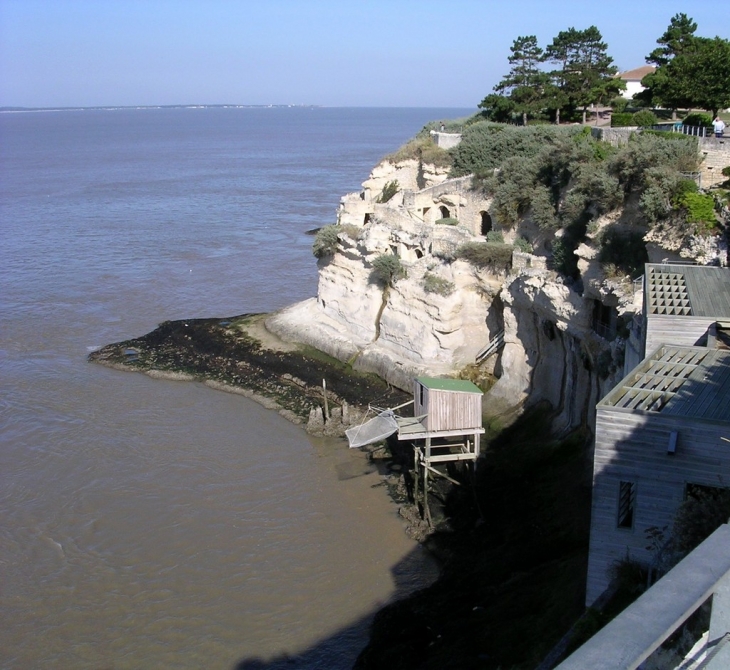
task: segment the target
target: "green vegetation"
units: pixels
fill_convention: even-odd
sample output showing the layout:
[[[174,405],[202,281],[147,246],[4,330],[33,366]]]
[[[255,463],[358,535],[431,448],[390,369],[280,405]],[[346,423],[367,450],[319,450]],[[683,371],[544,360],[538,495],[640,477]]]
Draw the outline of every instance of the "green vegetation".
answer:
[[[713,119],[720,109],[730,107],[730,41],[719,37],[707,38],[694,36],[698,25],[685,14],[679,13],[673,17],[666,31],[656,42],[660,45],[647,56],[647,61],[658,68],[641,81],[646,88],[637,97],[645,104],[664,107],[675,110],[682,108],[698,108],[711,111]]]
[[[607,52],[607,45],[603,42],[600,31],[593,25],[583,30],[569,29],[558,34],[544,51],[538,44],[535,35],[521,36],[514,40],[508,60],[511,66],[509,73],[494,88],[494,93],[485,97],[479,105],[492,121],[510,121],[515,113],[521,117],[522,125],[528,125],[528,116],[539,121],[553,116],[556,124],[560,124],[561,110],[565,109],[568,116],[573,117],[578,110],[585,124],[588,106],[595,103],[601,104],[615,97],[617,93],[625,87],[625,83],[614,76],[618,71]],[[540,65],[547,62],[556,66],[552,71],[542,70]]]
[[[458,219],[451,217],[446,217],[436,220],[435,223],[437,225],[444,225],[455,226],[459,223]]]
[[[656,124],[658,120],[656,115],[652,111],[648,110],[642,110],[633,114],[632,121],[633,119],[633,125],[644,128],[652,126]]]
[[[713,127],[713,118],[709,114],[698,112],[692,112],[683,119],[683,124],[689,126],[711,128]]]
[[[424,274],[422,286],[424,291],[427,293],[434,293],[446,297],[450,295],[455,291],[455,287],[454,283],[428,272]]]
[[[452,160],[448,151],[437,146],[430,137],[428,130],[423,129],[418,135],[401,147],[395,152],[388,155],[384,159],[394,164],[408,160],[417,160],[422,164],[428,164],[440,167],[450,167]]]
[[[683,194],[678,200],[678,205],[686,210],[687,214],[687,221],[691,223],[703,224],[708,229],[715,228],[717,222],[714,209],[714,199],[711,195],[689,192]]]
[[[634,120],[634,114],[629,112],[616,112],[611,114],[611,127],[630,127],[635,125]]]
[[[399,184],[397,180],[393,180],[386,183],[380,196],[377,201],[379,203],[386,203],[392,199],[399,189]]]
[[[469,242],[456,249],[456,258],[464,260],[478,268],[489,268],[496,271],[501,271],[506,270],[510,267],[512,258],[513,247],[511,245],[489,242]]]
[[[319,229],[316,234],[312,249],[314,256],[318,258],[322,258],[333,255],[336,251],[339,242],[338,237],[341,230],[339,226],[334,224],[325,226]]]
[[[532,245],[525,237],[521,237],[516,239],[513,245],[515,249],[524,253],[531,253],[533,249]]]
[[[391,254],[381,254],[375,258],[372,264],[372,275],[374,279],[383,283],[387,287],[392,287],[400,278],[405,278],[407,273],[398,256]]]

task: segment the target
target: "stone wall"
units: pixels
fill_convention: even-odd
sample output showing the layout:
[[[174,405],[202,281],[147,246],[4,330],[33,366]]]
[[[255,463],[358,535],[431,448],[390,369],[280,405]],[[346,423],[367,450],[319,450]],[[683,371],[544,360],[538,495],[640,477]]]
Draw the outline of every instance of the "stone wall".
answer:
[[[711,138],[699,138],[699,149],[703,157],[703,160],[700,167],[701,173],[702,187],[705,188],[718,184],[728,179],[728,177],[723,176],[721,172],[723,168],[730,166],[730,137],[721,139]]]

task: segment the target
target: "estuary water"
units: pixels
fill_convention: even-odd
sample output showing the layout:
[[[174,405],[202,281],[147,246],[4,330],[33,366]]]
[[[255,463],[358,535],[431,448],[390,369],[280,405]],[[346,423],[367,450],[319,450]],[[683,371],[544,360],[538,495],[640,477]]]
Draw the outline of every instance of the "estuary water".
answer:
[[[0,666],[4,668],[349,668],[366,641],[369,616],[386,601],[432,581],[434,566],[406,536],[378,475],[340,440],[312,440],[299,428],[245,398],[211,390],[199,384],[157,380],[86,363],[86,356],[94,347],[147,333],[162,320],[271,311],[316,294],[316,267],[307,230],[334,221],[339,196],[357,189],[375,163],[418,131],[427,121],[464,116],[464,109],[201,108],[55,111],[0,114]]]

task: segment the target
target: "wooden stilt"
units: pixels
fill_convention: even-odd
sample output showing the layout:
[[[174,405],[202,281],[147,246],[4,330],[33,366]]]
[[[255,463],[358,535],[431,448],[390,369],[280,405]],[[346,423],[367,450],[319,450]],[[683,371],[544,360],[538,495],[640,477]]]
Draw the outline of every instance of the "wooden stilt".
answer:
[[[424,509],[424,511],[429,527],[432,527],[432,522],[428,498],[428,471],[429,469],[428,464],[430,460],[431,450],[431,437],[426,437],[425,456],[423,474]]]

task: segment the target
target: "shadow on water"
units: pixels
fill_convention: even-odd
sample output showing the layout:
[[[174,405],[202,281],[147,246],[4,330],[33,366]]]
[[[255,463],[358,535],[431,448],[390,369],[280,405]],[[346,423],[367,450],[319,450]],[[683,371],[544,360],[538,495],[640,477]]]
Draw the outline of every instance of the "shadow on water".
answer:
[[[242,659],[232,666],[232,670],[343,670],[352,668],[355,664],[358,655],[368,642],[370,625],[377,610],[374,611],[343,628],[298,654],[285,654],[266,660],[256,657]],[[423,549],[419,547],[409,553],[391,569],[395,585],[395,591],[391,602],[412,594],[414,581],[423,565]]]

